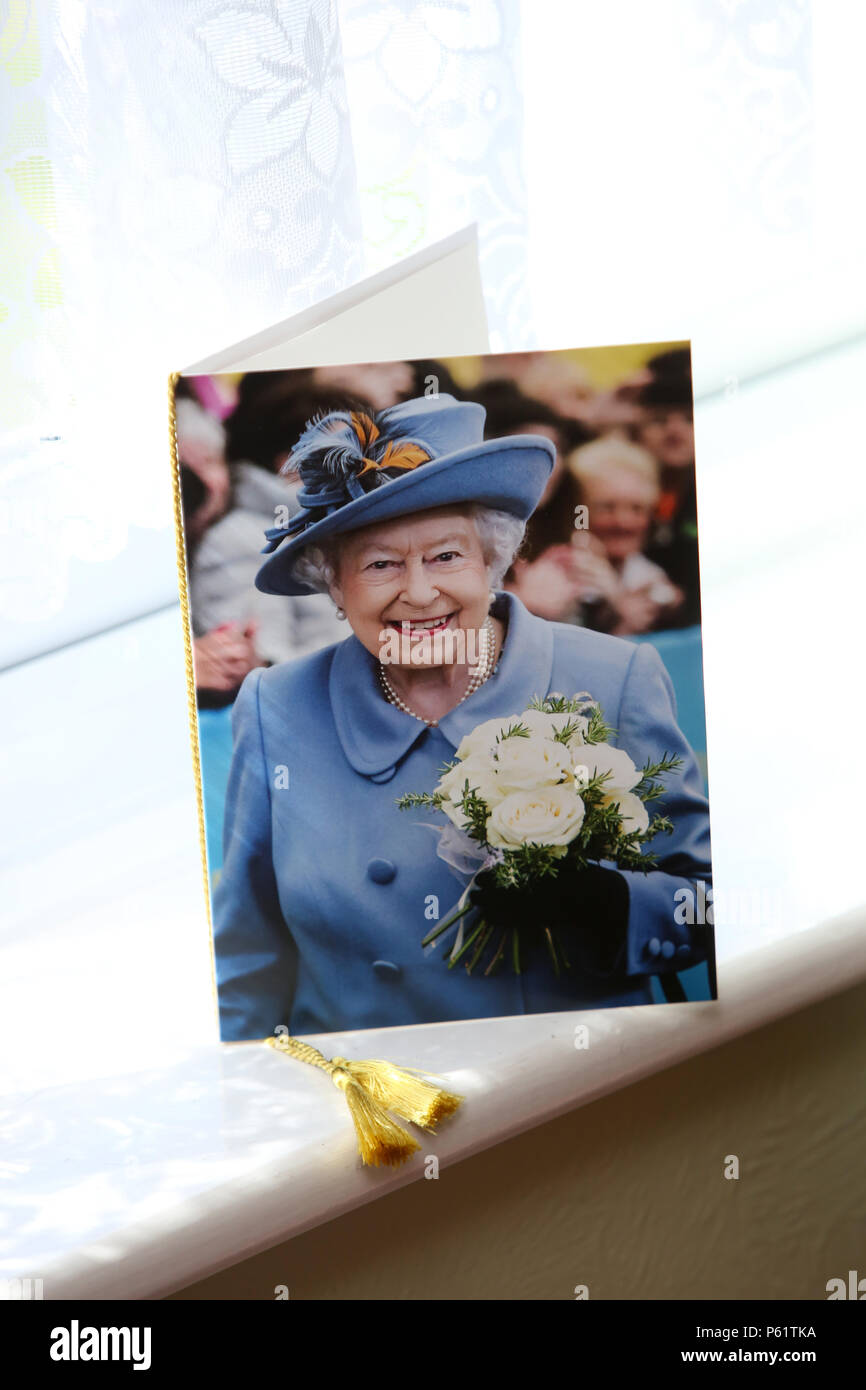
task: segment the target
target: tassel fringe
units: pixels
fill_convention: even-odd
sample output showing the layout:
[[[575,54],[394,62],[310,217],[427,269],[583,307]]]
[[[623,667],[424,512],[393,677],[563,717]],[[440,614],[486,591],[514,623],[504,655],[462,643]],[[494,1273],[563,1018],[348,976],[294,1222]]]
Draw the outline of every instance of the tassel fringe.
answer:
[[[440,1089],[412,1073],[414,1069],[400,1068],[389,1062],[369,1059],[346,1063],[351,1074],[380,1104],[423,1129],[434,1132],[436,1123],[457,1111],[463,1097]]]
[[[346,1076],[345,1082],[335,1073],[334,1080],[344,1092],[356,1131],[359,1152],[364,1163],[371,1166],[399,1166],[421,1148],[420,1143],[389,1114],[369,1093],[361,1084]]]
[[[318,1067],[328,1073],[336,1086],[344,1092],[355,1128],[361,1159],[369,1166],[398,1166],[421,1148],[420,1143],[393,1118],[394,1114],[430,1132],[435,1132],[435,1125],[455,1112],[464,1098],[423,1080],[424,1074],[413,1068],[401,1068],[388,1061],[369,1059],[353,1061],[340,1057],[329,1060],[313,1046],[286,1034],[266,1039],[268,1045],[288,1056]]]

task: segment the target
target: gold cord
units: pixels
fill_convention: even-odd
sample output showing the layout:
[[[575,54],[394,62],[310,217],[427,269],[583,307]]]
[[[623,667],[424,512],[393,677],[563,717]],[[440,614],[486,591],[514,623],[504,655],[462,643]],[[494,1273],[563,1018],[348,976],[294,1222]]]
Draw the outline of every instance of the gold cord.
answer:
[[[169,423],[176,552],[181,614],[183,631],[190,740],[196,793],[198,826],[205,901],[210,941],[212,994],[218,1019],[218,999],[215,969],[206,835],[197,712],[196,687],[193,654],[187,558],[181,491],[180,465],[178,451],[175,388],[182,375],[176,371],[169,376]]]

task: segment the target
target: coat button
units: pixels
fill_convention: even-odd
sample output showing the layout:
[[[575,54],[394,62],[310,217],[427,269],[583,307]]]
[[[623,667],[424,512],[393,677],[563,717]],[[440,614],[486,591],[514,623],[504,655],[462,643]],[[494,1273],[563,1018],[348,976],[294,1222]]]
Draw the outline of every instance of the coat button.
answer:
[[[665,959],[669,959],[673,957],[675,952],[675,946],[673,942],[669,940],[666,940],[661,943],[661,954]]]
[[[375,858],[368,862],[367,871],[368,875],[372,881],[378,884],[388,884],[396,877],[396,867],[391,861],[381,858]]]
[[[382,960],[375,960],[372,967],[377,976],[382,979],[395,980],[401,976],[402,972],[401,968],[393,962]]]
[[[661,952],[661,944],[658,938],[653,937],[648,943],[646,948],[649,955],[656,958]]]

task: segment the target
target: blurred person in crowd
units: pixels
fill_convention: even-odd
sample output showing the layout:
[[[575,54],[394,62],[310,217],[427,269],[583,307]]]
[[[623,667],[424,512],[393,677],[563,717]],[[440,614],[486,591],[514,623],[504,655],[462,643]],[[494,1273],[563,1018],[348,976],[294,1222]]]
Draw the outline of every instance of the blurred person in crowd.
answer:
[[[313,370],[312,376],[314,384],[324,390],[331,390],[333,399],[341,395],[349,395],[365,401],[376,411],[383,410],[411,397],[415,388],[412,364],[406,361],[328,366],[318,367]]]
[[[642,394],[647,388],[662,382],[670,386],[675,384],[686,391],[690,391],[691,375],[690,349],[686,347],[667,350],[654,356],[611,389],[597,393],[588,410],[586,418],[600,434],[619,430],[635,431],[639,427],[645,415]]]
[[[436,393],[452,395],[455,399],[463,399],[465,394],[457,384],[450,370],[443,361],[435,359],[412,359],[407,364],[411,370],[412,376],[411,398],[428,397]]]
[[[311,383],[325,392],[331,389],[333,400],[340,394],[364,401],[375,410],[381,410],[410,399],[433,396],[438,393],[450,394],[459,399],[463,394],[446,364],[440,360],[424,358],[390,362],[320,367],[313,369],[310,374]]]
[[[208,528],[224,514],[229,504],[231,485],[229,468],[225,456],[225,432],[220,422],[203,408],[191,383],[181,378],[176,384],[175,401],[177,442],[182,506],[189,562],[193,562]],[[193,658],[198,704],[203,708],[222,705],[232,699],[244,678],[259,662],[255,647],[255,623],[196,624],[193,620]]]
[[[643,554],[660,494],[657,465],[651,454],[629,442],[624,436],[611,434],[578,449],[568,462],[579,484],[581,499],[588,512],[588,529],[575,531],[571,568],[580,592],[582,624],[589,627],[621,636],[652,631],[670,626],[685,597],[660,566]]]
[[[525,375],[539,354],[533,351],[522,351],[503,354],[486,354],[478,360],[479,374],[479,382],[482,388],[489,382],[507,379],[515,383],[522,383]]]
[[[636,441],[651,452],[658,461],[662,470],[664,485],[679,493],[683,493],[685,481],[689,473],[693,473],[695,450],[690,388],[687,384],[675,381],[653,380],[639,392],[638,403],[641,414],[635,429]]]
[[[251,634],[255,649],[254,665],[269,665],[307,654],[345,636],[329,598],[323,595],[301,601],[288,597],[276,605],[254,587],[266,530],[297,514],[299,482],[291,468],[290,444],[300,437],[308,420],[318,412],[349,408],[370,408],[332,386],[319,385],[319,369],[309,371],[248,374],[240,384],[237,407],[225,422],[227,456],[232,478],[231,507],[208,531],[195,551],[190,577],[191,606],[194,628],[199,631],[224,630]]]
[[[647,367],[652,381],[672,385],[678,385],[690,392],[691,387],[691,355],[689,346],[685,346],[667,350],[657,354],[648,360]]]
[[[596,393],[584,368],[567,354],[554,352],[534,353],[518,380],[520,388],[525,394],[546,404],[563,419],[591,426],[592,405]]]
[[[560,352],[525,352],[482,358],[481,363],[481,389],[482,394],[490,387],[506,381],[526,396],[546,406],[564,421],[584,425],[595,394],[585,369],[568,354]]]
[[[188,548],[194,547],[210,524],[222,515],[228,505],[230,490],[230,476],[225,457],[225,437],[222,425],[202,407],[191,384],[181,377],[175,387],[175,405],[178,460],[180,465],[181,491]]]
[[[676,626],[689,626],[700,622],[700,600],[694,430],[691,381],[680,354],[664,354],[663,370],[640,392],[641,419],[632,432],[635,442],[650,452],[659,463],[661,488],[653,526],[646,549],[648,557],[663,567],[671,579],[684,592],[684,601],[677,615]]]
[[[644,366],[631,374],[611,389],[598,392],[587,413],[587,418],[599,433],[604,434],[635,429],[641,420],[643,413],[640,401],[641,393],[653,380],[649,366]]]
[[[256,649],[256,622],[251,622],[242,627],[234,622],[229,622],[193,639],[193,654],[198,706],[202,708],[218,707],[231,702],[245,676],[255,667],[261,664]]]
[[[514,435],[531,434],[549,439],[556,446],[553,467],[535,512],[529,520],[521,549],[506,577],[504,586],[519,597],[531,612],[551,620],[576,621],[579,605],[579,586],[571,564],[571,550],[574,534],[576,508],[580,500],[578,483],[568,469],[565,460],[569,450],[588,439],[588,433],[578,421],[562,417],[548,405],[526,395],[508,378],[489,381],[475,391],[475,398],[486,408],[485,439],[493,439]]]

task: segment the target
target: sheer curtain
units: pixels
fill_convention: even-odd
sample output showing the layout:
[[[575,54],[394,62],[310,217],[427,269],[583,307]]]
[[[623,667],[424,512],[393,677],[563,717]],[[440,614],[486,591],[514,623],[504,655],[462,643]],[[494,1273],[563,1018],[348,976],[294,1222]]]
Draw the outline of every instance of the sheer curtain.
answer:
[[[1,0],[0,49],[4,111],[0,185],[4,275],[0,292],[1,668],[173,602],[175,595],[165,441],[166,372],[268,325],[475,219],[494,348],[694,337],[698,392],[732,389],[750,376],[864,331],[866,282],[859,268],[866,219],[862,182],[852,176],[851,149],[865,118],[856,61],[866,34],[864,14],[800,0],[662,0],[658,5],[509,0],[220,0]]]
[[[527,276],[527,214],[523,160],[522,49],[521,26],[532,23],[532,11],[523,17],[518,0],[437,0],[423,4],[405,0],[340,0],[340,16],[349,106],[354,130],[359,201],[368,263],[374,270],[474,219],[479,223],[479,250],[493,350],[505,351],[532,345],[534,339]]]
[[[166,440],[165,382],[170,371],[278,321],[469,221],[479,219],[492,327],[498,342],[522,343],[528,328],[515,0],[384,4],[326,0],[151,0],[109,0],[97,6],[86,0],[5,0],[1,51],[7,112],[3,211],[5,258],[0,458],[7,537],[0,665],[7,665],[171,603],[175,598]]]

